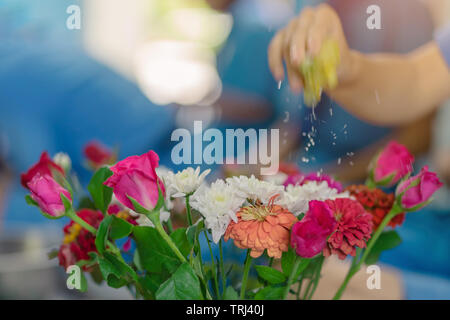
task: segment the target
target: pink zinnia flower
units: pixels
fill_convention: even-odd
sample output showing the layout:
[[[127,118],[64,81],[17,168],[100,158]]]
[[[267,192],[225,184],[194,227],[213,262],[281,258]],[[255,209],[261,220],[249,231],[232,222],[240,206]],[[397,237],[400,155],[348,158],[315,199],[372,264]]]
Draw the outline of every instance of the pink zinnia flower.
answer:
[[[337,221],[337,225],[335,231],[328,239],[328,244],[324,250],[324,256],[329,256],[332,254],[337,254],[340,259],[344,259],[348,255],[355,256],[356,252],[356,247],[362,248],[366,247],[366,243],[371,236],[372,228],[372,215],[366,211],[358,201],[347,198],[340,198],[335,200],[326,200],[327,204],[332,211]]]

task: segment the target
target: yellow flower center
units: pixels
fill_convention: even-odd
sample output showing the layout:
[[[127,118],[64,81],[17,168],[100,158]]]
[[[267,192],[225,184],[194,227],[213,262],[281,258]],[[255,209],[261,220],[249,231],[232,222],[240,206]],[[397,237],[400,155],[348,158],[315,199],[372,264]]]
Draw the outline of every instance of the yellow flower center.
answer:
[[[68,244],[74,241],[76,241],[75,240],[79,234],[82,228],[79,224],[75,223],[69,228],[69,233],[65,235],[63,242],[64,244]]]
[[[126,220],[128,219],[130,215],[125,211],[121,211],[119,212],[115,215],[119,218],[123,218],[122,219]]]
[[[241,212],[241,216],[242,220],[247,221],[253,220],[264,221],[266,216],[271,215],[276,215],[276,213],[271,212],[270,207],[262,205],[255,205],[253,206],[249,206],[242,208]]]

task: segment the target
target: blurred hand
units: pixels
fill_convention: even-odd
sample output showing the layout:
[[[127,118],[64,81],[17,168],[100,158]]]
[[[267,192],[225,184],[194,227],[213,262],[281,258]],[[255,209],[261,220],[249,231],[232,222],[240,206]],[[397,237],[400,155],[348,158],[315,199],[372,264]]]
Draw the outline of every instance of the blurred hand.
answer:
[[[303,88],[303,82],[300,73],[300,65],[307,56],[314,56],[318,54],[324,41],[329,39],[338,41],[341,58],[341,62],[337,70],[339,83],[347,81],[351,78],[352,70],[352,56],[347,44],[340,20],[336,12],[329,5],[323,4],[316,7],[307,7],[303,9],[299,16],[291,21],[288,26],[278,32],[272,40],[269,49],[269,65],[274,78],[278,81],[283,81],[285,76],[283,64],[283,59],[286,65],[288,79],[291,89],[298,94]]]

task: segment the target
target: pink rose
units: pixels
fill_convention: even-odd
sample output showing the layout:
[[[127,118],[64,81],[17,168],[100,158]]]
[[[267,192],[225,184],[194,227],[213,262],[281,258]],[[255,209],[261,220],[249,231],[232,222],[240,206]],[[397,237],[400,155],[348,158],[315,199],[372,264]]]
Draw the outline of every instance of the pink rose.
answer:
[[[157,203],[159,195],[157,181],[158,181],[163,193],[165,192],[163,184],[156,174],[155,169],[158,165],[159,159],[158,155],[153,150],[140,156],[131,156],[119,162],[110,168],[114,173],[104,184],[112,188],[115,195],[119,202],[134,211],[134,207],[128,196],[136,200],[140,205],[148,210],[152,210]]]
[[[395,141],[391,141],[379,155],[373,168],[374,178],[375,182],[390,185],[397,183],[400,179],[412,171],[412,166],[414,159],[406,147],[400,144]]]
[[[71,196],[69,192],[60,185],[49,175],[42,175],[38,172],[33,178],[27,185],[27,186],[31,193],[31,197],[40,207],[41,211],[55,218],[60,217],[64,215],[65,211],[64,205],[61,199],[61,192],[67,198],[71,201]]]
[[[397,196],[401,194],[404,190],[405,192],[401,199],[401,203],[403,208],[409,209],[421,204],[423,204],[431,198],[431,197],[443,184],[439,179],[435,173],[428,171],[428,166],[424,166],[418,175],[411,177],[398,185],[396,192]]]
[[[304,218],[293,226],[291,233],[291,245],[296,251],[297,255],[306,258],[310,258],[320,253],[326,246],[328,237],[334,230],[337,223],[332,212],[325,202],[313,200],[309,202],[309,209]]]

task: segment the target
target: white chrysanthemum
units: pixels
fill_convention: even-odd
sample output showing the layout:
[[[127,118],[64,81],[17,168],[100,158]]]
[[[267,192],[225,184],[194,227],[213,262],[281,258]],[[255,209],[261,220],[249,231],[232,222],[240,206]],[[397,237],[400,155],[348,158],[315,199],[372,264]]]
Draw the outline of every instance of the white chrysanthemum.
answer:
[[[190,167],[180,172],[174,173],[170,171],[165,174],[163,174],[162,178],[164,182],[168,196],[175,198],[180,197],[184,197],[196,191],[203,182],[204,178],[210,173],[210,169],[206,170],[200,174],[200,167],[197,167],[195,170],[191,167]]]
[[[259,199],[263,204],[267,204],[272,197],[277,194],[281,195],[284,191],[284,187],[275,184],[271,182],[259,180],[252,175],[250,178],[246,176],[234,177],[227,179],[227,183],[235,189],[239,191],[240,195],[245,197],[250,200],[255,201]],[[274,201],[279,202],[279,198]]]
[[[279,203],[281,205],[285,207],[295,215],[299,215],[301,213],[307,213],[309,206],[309,201],[314,200],[323,201],[328,200],[333,200],[337,198],[346,198],[350,197],[348,192],[339,193],[335,188],[330,188],[326,181],[319,182],[315,181],[310,181],[302,185],[288,185]]]
[[[210,187],[202,186],[194,193],[191,199],[191,206],[202,214],[204,218],[206,227],[211,230],[214,243],[217,243],[225,232],[231,220],[237,221],[236,213],[244,202],[245,201],[245,197],[240,196],[236,189],[222,180],[217,180],[216,182],[212,183]]]
[[[286,180],[288,177],[288,175],[282,172],[277,172],[276,174],[272,175],[267,175],[263,177],[264,181],[266,181],[272,183],[276,185],[283,185],[283,184]]]

